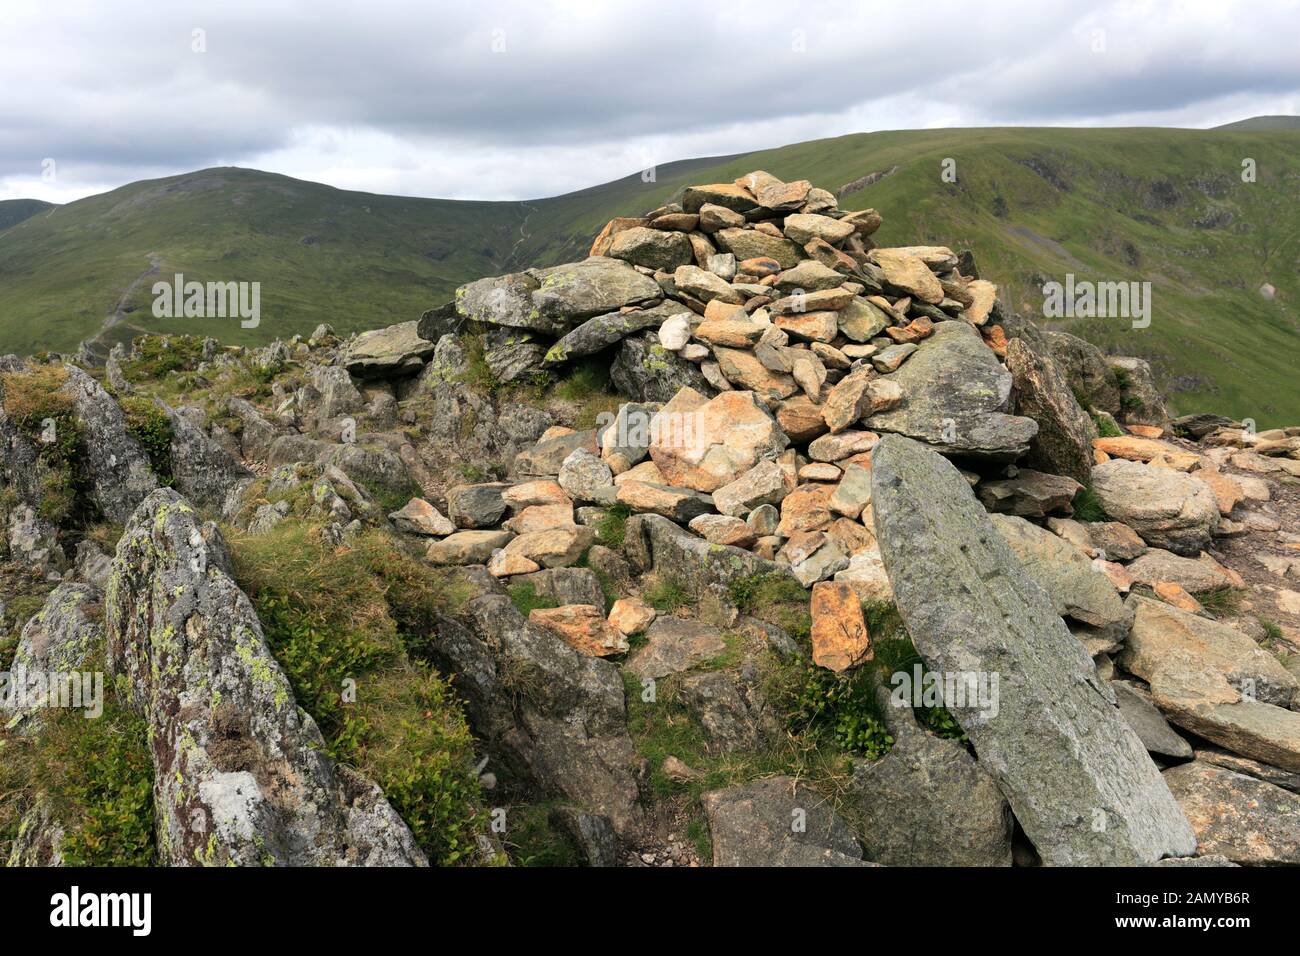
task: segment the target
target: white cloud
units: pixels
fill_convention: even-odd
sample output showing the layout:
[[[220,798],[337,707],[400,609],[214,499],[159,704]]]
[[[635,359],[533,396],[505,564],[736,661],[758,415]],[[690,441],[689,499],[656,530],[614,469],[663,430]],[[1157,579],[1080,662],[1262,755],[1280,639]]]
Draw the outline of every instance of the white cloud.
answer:
[[[224,164],[251,166],[352,189],[455,198],[528,198],[581,188],[672,159],[731,153],[863,130],[989,125],[1212,125],[1259,113],[1295,112],[1300,98],[1300,59],[1293,54],[1300,10],[1297,2],[1092,3],[1057,0],[999,5],[933,0],[925,4],[686,0],[445,4],[376,0],[364,5],[332,0],[227,0],[223,4],[59,3],[8,0],[0,9],[0,197],[30,196],[64,201],[134,180]],[[57,160],[56,180],[40,176],[46,157]],[[205,52],[193,51],[195,29],[204,30]]]

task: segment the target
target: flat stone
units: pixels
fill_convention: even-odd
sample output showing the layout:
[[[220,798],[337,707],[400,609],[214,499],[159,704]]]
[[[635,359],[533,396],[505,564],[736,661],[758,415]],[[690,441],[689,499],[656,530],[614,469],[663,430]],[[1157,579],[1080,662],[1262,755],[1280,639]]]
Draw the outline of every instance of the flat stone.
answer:
[[[505,547],[515,536],[510,532],[499,530],[469,530],[456,532],[440,540],[430,542],[425,555],[427,560],[436,565],[456,565],[485,564],[494,550]]]
[[[589,657],[605,657],[627,652],[628,644],[623,633],[607,622],[604,612],[600,608],[589,605],[571,605],[554,608],[536,608],[529,613],[529,622],[557,636],[575,650]]]
[[[1229,626],[1188,613],[1158,601],[1131,595],[1128,602],[1136,608],[1133,628],[1117,663],[1150,684],[1153,701],[1172,722],[1234,752],[1291,771],[1300,771],[1300,714],[1287,709],[1297,692],[1297,681],[1279,661],[1248,637]]]
[[[1184,738],[1177,734],[1147,697],[1125,682],[1112,680],[1110,684],[1125,719],[1137,734],[1149,752],[1179,759],[1192,757],[1192,747]]]
[[[915,354],[889,377],[902,387],[904,399],[899,407],[870,416],[863,423],[873,430],[898,433],[922,441],[944,453],[1010,461],[1027,452],[1039,426],[1031,419],[1008,414],[1013,379],[987,347],[973,327],[961,321],[937,322],[933,335],[918,346]],[[872,359],[878,363],[884,352]]]
[[[1014,478],[983,482],[978,487],[978,496],[988,511],[1025,517],[1044,517],[1050,514],[1073,514],[1072,501],[1083,487],[1072,478],[1023,469]]]
[[[835,814],[828,800],[788,776],[763,778],[737,787],[703,794],[701,803],[708,818],[713,847],[713,865],[733,867],[797,866],[862,866],[861,851],[848,826]],[[795,820],[803,821],[801,827],[792,826]]]
[[[1194,761],[1165,771],[1164,778],[1195,830],[1200,854],[1220,856],[1236,863],[1252,865],[1300,864],[1300,796],[1245,775]]]
[[[626,669],[638,677],[656,679],[685,671],[711,660],[721,654],[727,646],[720,630],[697,621],[670,617],[658,617],[646,632],[646,644],[631,655]]]
[[[413,498],[402,508],[388,516],[400,530],[419,535],[437,537],[452,534],[456,529],[452,522],[427,501],[421,498]]]
[[[617,485],[616,500],[634,511],[655,513],[675,521],[684,523],[713,511],[714,504],[710,496],[696,492],[691,489],[637,481],[627,481]]]
[[[990,515],[993,525],[1015,555],[1028,576],[1047,594],[1057,614],[1097,627],[1108,627],[1127,620],[1130,613],[1125,607],[1117,591],[1106,576],[1094,568],[1093,563],[1075,548],[1054,534],[1017,517]]]

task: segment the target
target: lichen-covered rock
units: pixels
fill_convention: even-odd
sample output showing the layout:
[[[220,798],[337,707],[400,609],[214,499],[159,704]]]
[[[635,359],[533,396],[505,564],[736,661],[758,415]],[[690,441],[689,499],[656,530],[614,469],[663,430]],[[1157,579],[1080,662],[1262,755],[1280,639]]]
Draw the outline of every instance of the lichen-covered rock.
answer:
[[[1116,356],[1108,356],[1106,360],[1114,374],[1120,390],[1120,404],[1119,419],[1125,423],[1157,426],[1163,428],[1169,426],[1169,416],[1163,399],[1157,386],[1149,363],[1139,358]]]
[[[82,430],[82,445],[85,456],[82,466],[89,479],[89,495],[106,519],[123,524],[138,505],[158,484],[145,452],[128,431],[126,418],[121,408],[92,377],[75,366],[67,366],[67,380],[60,390],[72,399],[76,417]]]
[[[174,491],[164,489],[152,493],[131,517],[119,544],[106,600],[109,669],[123,681],[127,699],[148,719],[155,770],[154,792],[160,857],[166,865],[420,865],[427,862],[408,829],[373,783],[330,760],[316,724],[296,706],[289,682],[267,646],[251,603],[231,578],[225,546],[215,524],[199,522],[191,507]]]
[[[715,866],[863,866],[861,850],[848,826],[837,816],[827,799],[787,776],[765,778],[725,790],[708,792],[702,796],[701,802],[709,820]]]
[[[1249,776],[1205,764],[1198,760],[1167,770],[1163,776],[1196,831],[1200,854],[1220,856],[1243,865],[1300,864],[1300,796]]]
[[[956,468],[921,444],[896,436],[885,436],[873,452],[873,504],[876,534],[900,612],[917,648],[932,669],[952,675],[998,676],[997,706],[993,710],[977,701],[944,698],[1045,862],[1058,865],[1151,863],[1166,855],[1188,855],[1195,850],[1195,838],[1138,737],[1121,717],[1112,691],[1098,679],[1092,659],[1068,631],[1044,592],[1027,576]]]
[[[874,761],[855,759],[846,797],[860,821],[859,835],[869,860],[888,866],[1011,866],[1012,811],[989,773],[956,741],[932,736],[917,725],[908,699],[896,703],[882,689],[881,708],[894,743],[886,755]]]
[[[427,358],[434,352],[435,342],[422,338],[418,330],[418,321],[412,320],[381,329],[371,330],[360,334],[349,344],[341,359],[346,371],[363,378],[413,376],[422,369]]]
[[[97,588],[89,584],[63,583],[50,592],[42,608],[24,625],[8,672],[16,682],[22,675],[40,675],[80,673],[86,657],[103,636],[102,613],[103,593]],[[22,730],[25,725],[35,723],[44,709],[29,701],[27,706],[18,706],[4,714],[3,727]],[[83,688],[83,694],[93,694],[93,688]]]
[[[639,402],[667,402],[683,388],[688,387],[707,395],[713,392],[699,366],[664,348],[654,332],[643,332],[623,338],[610,369],[611,381],[620,392]]]
[[[1069,333],[1054,331],[1043,331],[1041,336],[1072,391],[1080,396],[1089,406],[1113,415],[1120,412],[1120,392],[1114,372],[1107,363],[1105,355],[1095,346]]]
[[[900,406],[871,415],[863,423],[872,430],[898,433],[924,442],[942,453],[1005,460],[1015,459],[1027,451],[1039,428],[1032,419],[1009,414],[1012,378],[981,339],[975,328],[963,321],[937,322],[932,335],[921,343],[912,356],[889,377],[901,387],[904,398]]]
[[[171,471],[174,479],[173,486],[190,500],[205,508],[219,510],[232,488],[252,478],[252,472],[232,454],[189,421],[184,415],[160,402],[161,408],[171,425],[172,433],[169,452]]]

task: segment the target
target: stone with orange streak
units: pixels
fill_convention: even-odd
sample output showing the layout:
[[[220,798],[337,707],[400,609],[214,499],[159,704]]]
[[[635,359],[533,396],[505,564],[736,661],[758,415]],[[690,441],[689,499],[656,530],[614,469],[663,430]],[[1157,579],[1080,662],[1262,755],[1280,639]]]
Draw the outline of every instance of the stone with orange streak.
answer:
[[[1161,581],[1155,583],[1153,587],[1154,593],[1164,602],[1180,609],[1194,614],[1203,612],[1203,606],[1189,593],[1180,585],[1174,582]]]
[[[838,674],[872,659],[874,652],[859,598],[853,588],[843,582],[823,581],[813,585],[811,601],[813,662]]]
[[[576,651],[591,657],[606,657],[626,652],[629,646],[623,633],[608,621],[602,610],[592,605],[567,605],[555,608],[536,608],[529,613],[529,622],[557,636]]]

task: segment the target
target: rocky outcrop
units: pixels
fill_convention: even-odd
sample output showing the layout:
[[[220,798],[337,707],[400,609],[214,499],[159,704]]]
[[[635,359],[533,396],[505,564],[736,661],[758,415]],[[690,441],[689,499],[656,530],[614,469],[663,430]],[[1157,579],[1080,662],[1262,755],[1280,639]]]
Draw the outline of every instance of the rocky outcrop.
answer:
[[[173,490],[152,493],[130,518],[118,548],[107,595],[108,667],[122,681],[128,701],[146,716],[155,768],[154,792],[160,858],[168,865],[423,865],[426,861],[410,832],[373,783],[326,757],[323,738],[312,720],[297,707],[285,675],[268,648],[250,602],[231,579],[225,545],[215,524],[199,522],[192,508]]]
[[[439,666],[453,675],[456,688],[464,696],[472,725],[492,753],[543,788],[611,820],[618,833],[629,833],[641,819],[634,773],[635,753],[627,732],[623,682],[615,664],[580,653],[556,635],[525,620],[505,595],[485,594],[468,602],[461,617],[443,619],[432,641],[432,653]]]
[[[1050,353],[1021,338],[1014,338],[1007,344],[1006,367],[1012,373],[1016,412],[1037,422],[1038,430],[1030,445],[1026,463],[1036,470],[1071,477],[1085,486],[1089,481],[1093,460],[1091,441],[1096,435],[1095,426],[1079,404]]]
[[[72,399],[75,414],[82,430],[82,445],[85,453],[84,470],[89,479],[89,495],[106,519],[123,524],[138,505],[158,484],[145,453],[137,441],[128,432],[126,418],[122,410],[93,378],[79,368],[67,367],[67,380],[61,391]]]
[[[1097,678],[1091,659],[1066,628],[1042,590],[1028,578],[956,469],[935,453],[908,439],[887,435],[873,453],[873,503],[877,536],[899,609],[916,646],[932,669],[952,676],[971,672],[987,681],[996,673],[999,687],[996,710],[945,696],[945,703],[969,735],[983,766],[992,774],[1045,863],[1131,865],[1194,852],[1195,838],[1139,739],[1120,714],[1112,691]]]

